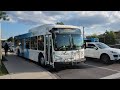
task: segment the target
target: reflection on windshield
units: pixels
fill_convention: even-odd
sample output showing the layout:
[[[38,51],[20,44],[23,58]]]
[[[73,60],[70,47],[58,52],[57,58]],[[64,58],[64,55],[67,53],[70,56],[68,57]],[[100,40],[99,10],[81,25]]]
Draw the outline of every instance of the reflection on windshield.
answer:
[[[62,51],[71,50],[75,50],[80,49],[83,44],[83,40],[81,36],[79,35],[81,34],[71,34],[73,35],[69,34],[56,34],[56,37],[54,41],[54,47],[56,51]]]
[[[70,49],[70,35],[63,35],[65,34],[61,35],[58,35],[60,34],[56,35],[55,42],[55,50],[59,50],[57,51],[61,50],[65,50],[63,51],[68,50]]]
[[[109,46],[103,43],[98,43],[97,45],[100,49],[109,48],[111,48]]]
[[[72,40],[73,50],[80,49],[83,44],[83,40],[81,36],[79,35],[81,34],[72,34],[74,35],[70,35],[72,36]]]

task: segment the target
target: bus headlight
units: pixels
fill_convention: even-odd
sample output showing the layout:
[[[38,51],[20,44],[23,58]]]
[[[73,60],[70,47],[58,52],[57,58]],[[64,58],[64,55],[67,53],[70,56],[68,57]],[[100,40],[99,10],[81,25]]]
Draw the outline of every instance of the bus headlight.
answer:
[[[62,60],[62,58],[60,56],[54,55],[54,59],[58,60]]]

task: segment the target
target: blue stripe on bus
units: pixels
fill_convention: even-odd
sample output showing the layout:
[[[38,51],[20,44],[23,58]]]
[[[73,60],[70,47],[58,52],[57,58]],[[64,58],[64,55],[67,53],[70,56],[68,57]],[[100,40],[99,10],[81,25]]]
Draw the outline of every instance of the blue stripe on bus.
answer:
[[[30,50],[26,49],[25,48],[24,57],[29,58],[30,58],[29,51]]]
[[[26,34],[15,36],[14,38],[18,39],[22,39],[27,38],[32,36],[32,33],[26,33]]]

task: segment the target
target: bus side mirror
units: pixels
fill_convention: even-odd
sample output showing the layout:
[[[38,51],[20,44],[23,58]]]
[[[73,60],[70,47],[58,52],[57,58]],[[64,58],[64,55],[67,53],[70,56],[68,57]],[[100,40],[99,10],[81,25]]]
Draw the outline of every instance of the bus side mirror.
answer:
[[[84,49],[86,49],[87,45],[87,43],[84,43]]]

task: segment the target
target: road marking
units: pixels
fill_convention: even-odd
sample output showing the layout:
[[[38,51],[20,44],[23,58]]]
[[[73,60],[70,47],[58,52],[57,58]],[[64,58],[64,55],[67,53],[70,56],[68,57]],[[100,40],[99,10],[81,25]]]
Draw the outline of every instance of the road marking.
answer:
[[[56,74],[53,74],[57,79],[61,79],[61,77]]]
[[[120,78],[120,73],[115,73],[117,74],[113,74],[99,79],[115,79]]]
[[[118,70],[109,69],[109,68],[100,67],[88,64],[83,64],[85,65],[94,67],[104,69],[112,71],[119,72],[120,74],[120,71]]]

